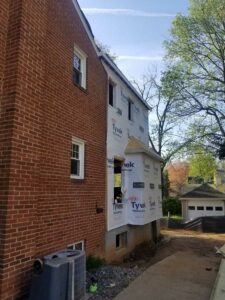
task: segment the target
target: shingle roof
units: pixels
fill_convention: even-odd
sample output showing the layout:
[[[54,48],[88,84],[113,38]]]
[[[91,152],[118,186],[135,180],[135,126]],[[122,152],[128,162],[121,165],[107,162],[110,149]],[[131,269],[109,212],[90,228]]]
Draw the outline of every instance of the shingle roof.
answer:
[[[225,199],[225,194],[214,188],[208,184],[203,184],[193,190],[181,196],[181,198],[221,198]]]

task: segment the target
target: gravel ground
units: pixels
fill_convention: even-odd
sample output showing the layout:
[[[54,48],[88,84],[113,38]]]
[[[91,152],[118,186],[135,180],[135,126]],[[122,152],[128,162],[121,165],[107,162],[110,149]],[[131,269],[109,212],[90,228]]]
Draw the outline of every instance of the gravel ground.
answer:
[[[137,267],[132,268],[128,268],[116,266],[112,266],[108,265],[109,266],[104,266],[98,269],[91,272],[87,272],[87,286],[89,287],[91,283],[91,278],[94,277],[98,283],[98,290],[90,299],[97,300],[112,299],[122,290],[128,286],[130,282],[134,280],[135,278],[141,274],[143,270]]]
[[[89,288],[93,275],[98,283],[98,291],[93,294],[89,294],[91,300],[105,300],[112,299],[125,288],[148,267],[179,251],[190,251],[195,253],[199,256],[215,257],[215,246],[221,247],[225,242],[225,234],[210,234],[181,230],[161,230],[163,238],[156,248],[153,244],[147,243],[143,244],[136,248],[130,255],[131,256],[125,258],[123,262],[118,265],[108,265],[92,271],[87,272],[87,286]]]
[[[98,285],[98,291],[95,293],[89,295],[91,300],[97,300],[112,299],[125,288],[138,276],[145,270],[148,265],[148,261],[155,255],[157,247],[153,242],[145,242],[135,248],[128,256],[124,257],[123,262],[118,263],[113,265],[109,265],[103,266],[98,269],[87,272],[87,289],[91,283],[93,278],[95,279]],[[162,244],[164,242],[160,242],[158,246]]]

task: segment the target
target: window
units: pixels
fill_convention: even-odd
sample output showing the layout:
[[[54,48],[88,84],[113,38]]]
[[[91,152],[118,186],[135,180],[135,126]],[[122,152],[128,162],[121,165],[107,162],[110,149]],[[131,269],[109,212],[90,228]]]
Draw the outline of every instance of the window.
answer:
[[[74,83],[84,88],[86,88],[86,65],[87,57],[81,50],[76,47],[75,47],[74,51],[73,68],[73,79]]]
[[[72,141],[71,156],[71,178],[79,179],[83,179],[84,177],[84,142],[79,139],[75,138],[74,137]]]
[[[109,105],[114,106],[115,106],[115,85],[114,83],[110,81],[109,84],[108,89],[109,87],[109,92],[108,90],[109,94],[108,96],[109,98]]]
[[[114,203],[122,203],[122,167],[123,161],[115,159],[114,160]]]
[[[68,246],[67,247],[68,250],[79,250],[84,251],[84,240],[77,242]]]
[[[118,249],[125,248],[127,245],[127,232],[122,232],[124,233],[118,234],[116,236],[116,249]]]
[[[197,206],[197,210],[204,210],[204,207],[202,206]]]
[[[133,102],[130,100],[128,100],[128,120],[133,121]]]
[[[188,209],[191,210],[195,210],[195,206],[188,206]]]
[[[211,206],[207,206],[206,209],[208,211],[212,211],[213,209],[213,207]]]
[[[154,189],[155,186],[154,183],[150,183],[150,188],[153,189]]]
[[[215,210],[218,211],[223,211],[223,207],[215,207]]]

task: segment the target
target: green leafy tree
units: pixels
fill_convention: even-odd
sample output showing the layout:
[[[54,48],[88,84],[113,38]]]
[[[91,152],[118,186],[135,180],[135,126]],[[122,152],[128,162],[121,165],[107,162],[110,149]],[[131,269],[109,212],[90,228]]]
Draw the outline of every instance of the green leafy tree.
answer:
[[[171,215],[176,215],[181,216],[181,212],[182,210],[181,206],[181,202],[178,198],[174,198],[170,197],[170,198],[163,200],[163,214],[164,216],[168,215],[168,211]]]
[[[198,152],[190,157],[189,162],[189,176],[194,177],[202,178],[205,182],[211,182],[214,176],[216,169],[216,162],[214,158],[211,153],[207,153],[203,151],[200,150],[200,152]]]
[[[225,134],[225,0],[190,0],[189,14],[185,16],[179,14],[174,20],[171,31],[171,39],[165,43],[167,54],[168,69],[164,74],[162,80],[164,88],[164,93],[173,97],[175,101],[174,110],[177,116],[190,118],[194,116],[193,123],[195,123],[196,117],[203,120],[198,124],[199,128],[196,132],[203,131],[206,143],[212,148],[220,148],[224,146]],[[219,155],[223,154],[222,150]]]

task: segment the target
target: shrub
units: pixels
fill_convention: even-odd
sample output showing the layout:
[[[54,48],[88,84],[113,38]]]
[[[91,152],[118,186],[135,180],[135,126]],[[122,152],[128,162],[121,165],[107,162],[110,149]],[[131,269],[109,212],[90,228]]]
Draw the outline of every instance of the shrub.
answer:
[[[100,267],[105,264],[105,260],[99,257],[91,255],[89,255],[86,260],[86,268],[87,270],[96,269]]]
[[[169,211],[171,215],[179,215],[180,217],[181,213],[181,201],[177,198],[170,197],[170,198],[163,200],[163,215],[168,215],[168,213]]]

